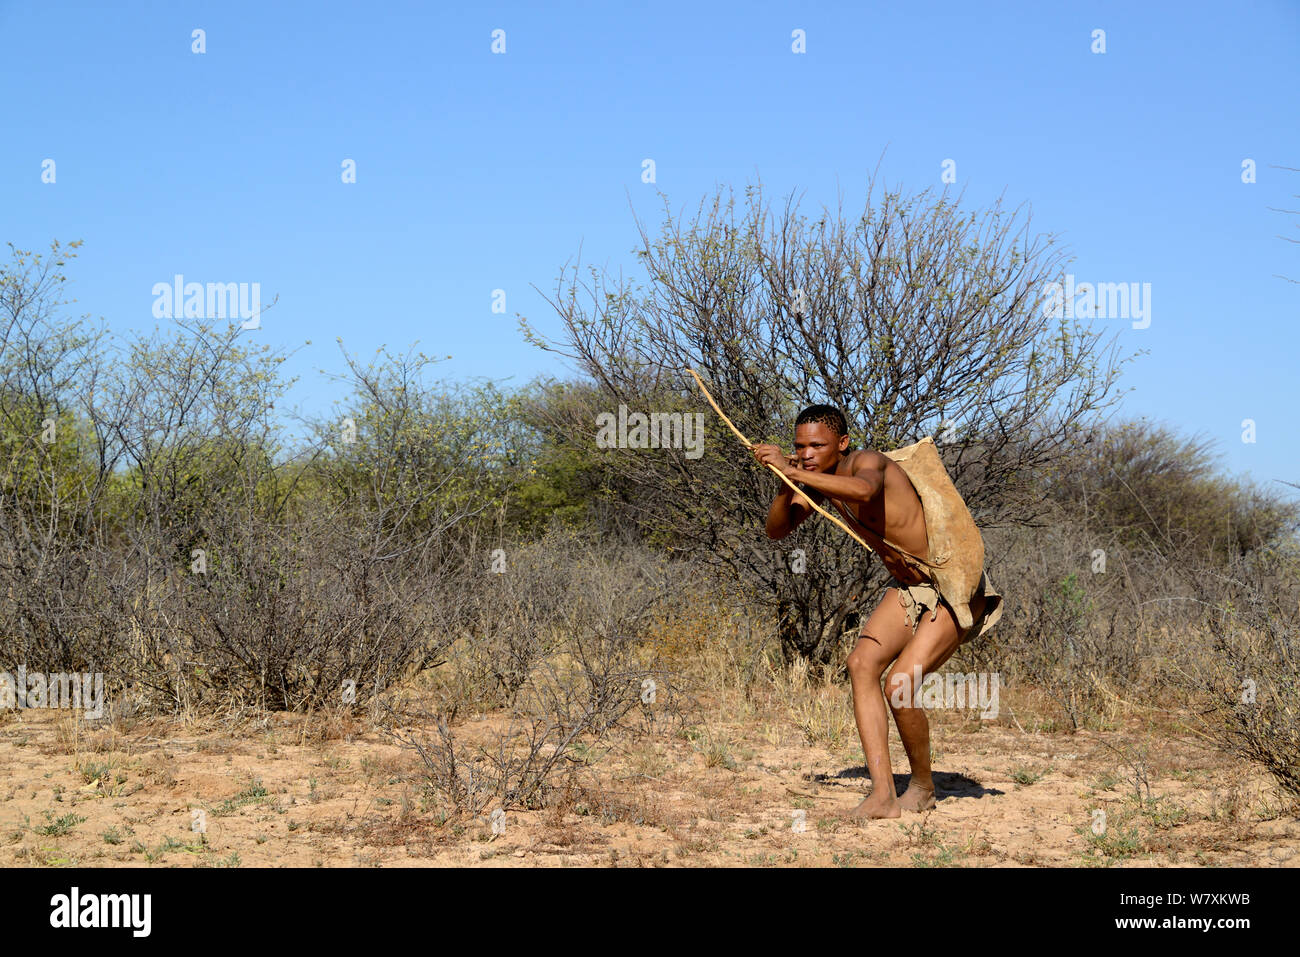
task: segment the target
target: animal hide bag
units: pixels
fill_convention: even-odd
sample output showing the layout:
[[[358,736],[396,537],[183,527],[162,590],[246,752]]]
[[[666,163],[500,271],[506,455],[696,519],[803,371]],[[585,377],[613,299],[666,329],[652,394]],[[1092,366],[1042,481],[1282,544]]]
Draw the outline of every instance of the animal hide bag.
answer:
[[[939,592],[949,603],[961,628],[969,630],[974,624],[970,603],[984,587],[984,545],[980,531],[947,472],[932,437],[927,436],[918,442],[883,454],[899,465],[908,476],[922,502],[930,553],[928,559],[904,553],[920,562],[929,572]],[[986,631],[1001,616],[1001,598],[986,590],[989,600],[982,616],[980,634]]]

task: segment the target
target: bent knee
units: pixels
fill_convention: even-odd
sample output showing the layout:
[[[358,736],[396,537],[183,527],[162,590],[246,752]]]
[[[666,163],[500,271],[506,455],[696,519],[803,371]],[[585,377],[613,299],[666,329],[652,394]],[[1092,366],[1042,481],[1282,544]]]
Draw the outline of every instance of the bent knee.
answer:
[[[923,679],[919,673],[919,668],[900,668],[895,666],[890,672],[885,681],[884,691],[893,708],[904,708],[919,707],[917,696]]]
[[[890,663],[878,652],[879,644],[873,641],[860,642],[845,662],[850,675],[855,680],[872,680],[878,682]]]

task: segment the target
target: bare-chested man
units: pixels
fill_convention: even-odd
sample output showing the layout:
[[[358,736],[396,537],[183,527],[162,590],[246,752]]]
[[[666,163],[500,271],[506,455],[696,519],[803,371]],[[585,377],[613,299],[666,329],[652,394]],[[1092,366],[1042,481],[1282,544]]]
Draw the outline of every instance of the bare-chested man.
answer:
[[[855,717],[874,790],[850,814],[855,817],[899,817],[903,809],[919,811],[935,807],[935,789],[931,771],[928,722],[922,707],[914,707],[912,683],[918,665],[922,679],[939,668],[975,628],[963,633],[947,601],[940,599],[933,614],[908,613],[909,595],[891,586],[868,619],[848,660]],[[884,538],[916,557],[930,554],[922,502],[903,468],[880,452],[869,450],[850,451],[845,416],[832,406],[814,405],[802,411],[796,420],[794,455],[787,457],[775,445],[754,445],[753,452],[759,463],[772,463],[820,505],[829,498],[849,524],[874,548],[893,577],[903,589],[929,581],[926,571],[883,542]],[[769,510],[766,529],[769,538],[783,539],[814,511],[784,483]],[[911,766],[910,785],[900,798],[895,791],[888,747],[888,716],[880,679],[890,664],[889,703]],[[971,611],[978,625],[984,606],[983,594],[971,600]]]

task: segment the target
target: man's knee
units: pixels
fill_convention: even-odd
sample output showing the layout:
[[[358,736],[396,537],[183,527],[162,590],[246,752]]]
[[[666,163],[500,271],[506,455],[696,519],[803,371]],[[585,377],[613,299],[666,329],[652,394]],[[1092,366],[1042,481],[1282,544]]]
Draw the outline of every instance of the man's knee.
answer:
[[[879,642],[864,635],[847,659],[847,668],[853,681],[874,681],[878,683],[889,663],[884,657]]]
[[[884,692],[887,700],[893,709],[917,707],[916,694],[923,679],[920,667],[915,664],[899,666],[904,660],[901,656],[886,678]]]

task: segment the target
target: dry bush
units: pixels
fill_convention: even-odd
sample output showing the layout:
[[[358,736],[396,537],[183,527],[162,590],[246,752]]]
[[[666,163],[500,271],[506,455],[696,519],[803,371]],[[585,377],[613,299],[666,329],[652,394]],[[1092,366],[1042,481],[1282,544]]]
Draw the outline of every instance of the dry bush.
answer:
[[[663,604],[689,598],[685,571],[637,546],[611,544],[573,532],[554,531],[503,572],[475,585],[488,595],[537,596],[539,587],[556,591],[544,602],[531,605],[525,600],[504,609],[497,621],[483,624],[488,633],[521,644],[512,661],[526,672],[515,690],[505,722],[473,743],[458,738],[446,713],[437,715],[438,740],[432,742],[412,733],[391,732],[398,741],[420,754],[430,787],[459,812],[478,815],[490,802],[504,808],[542,806],[556,782],[582,771],[598,759],[613,732],[669,730],[680,724],[680,700],[672,675],[661,668],[644,641],[652,623],[660,619]],[[474,605],[489,616],[494,605],[488,600]],[[529,608],[540,611],[540,623],[528,622]],[[538,576],[534,583],[506,581],[528,575]],[[484,651],[471,645],[472,655]]]
[[[1195,718],[1200,732],[1226,751],[1267,770],[1292,797],[1300,800],[1300,625],[1300,557],[1288,550],[1264,550],[1232,561],[1225,573],[1206,568],[1189,584],[1200,608],[1199,627],[1209,638],[1204,644],[1194,645],[1181,658],[1188,690],[1195,696]]]
[[[349,361],[351,435],[318,423],[314,439],[288,441],[284,421],[273,412],[289,385],[278,373],[286,354],[251,345],[239,325],[182,320],[167,330],[119,341],[58,314],[64,252],[56,245],[46,258],[15,251],[14,264],[0,267],[0,614],[9,626],[0,635],[0,668],[103,673],[109,695],[144,710],[309,709],[342,698],[344,680],[355,681],[358,700],[434,663],[463,623],[458,584],[469,568],[461,531],[493,497],[477,501],[465,490],[498,489],[511,475],[512,456],[474,441],[489,412],[472,398],[422,382],[427,357],[391,357],[377,370]]]
[[[752,710],[755,695],[767,689],[766,663],[768,653],[778,645],[776,623],[760,602],[755,602],[752,595],[709,567],[682,563],[675,567],[690,578],[682,602],[663,604],[650,626],[648,647],[661,657],[665,667],[676,676],[679,689],[698,699],[707,697],[710,708],[730,713],[733,709],[743,715]]]
[[[1069,516],[1085,525],[1093,534],[1137,550],[1152,550],[1181,561],[1191,556],[1213,563],[1279,544],[1298,529],[1300,505],[1248,482],[1226,478],[1215,473],[1217,458],[1211,440],[1178,435],[1173,429],[1143,420],[1095,424],[1081,430],[1073,453],[1051,474],[1050,494]]]
[[[478,544],[470,550],[480,556],[472,582],[460,593],[466,633],[456,646],[451,667],[455,675],[455,694],[442,708],[453,720],[463,704],[481,710],[511,705],[539,661],[551,654],[566,640],[562,625],[574,570],[570,563],[574,555],[590,546],[579,534],[556,528],[536,541],[492,550]]]
[[[778,700],[784,704],[789,719],[803,734],[808,744],[823,746],[836,753],[846,746],[855,746],[858,740],[851,698],[844,682],[835,682],[828,671],[819,679],[812,677],[807,662],[797,661],[787,665],[769,659],[766,663],[769,678]]]
[[[1117,703],[1146,711],[1188,715],[1196,730],[1223,749],[1268,771],[1292,794],[1300,793],[1300,649],[1296,617],[1300,609],[1300,550],[1286,539],[1241,554],[1200,547],[1171,548],[1139,547],[1121,533],[1108,538],[1066,516],[1039,530],[998,530],[989,535],[995,580],[1006,596],[1008,612],[987,643],[965,646],[958,654],[1004,673],[1004,681],[1031,684],[1052,697],[1075,727],[1111,716]]]
[[[345,680],[353,682],[358,703],[438,660],[449,643],[456,612],[455,599],[464,571],[428,547],[387,549],[363,517],[324,513],[286,526],[219,528],[206,540],[207,571],[173,578],[175,586],[151,603],[149,616],[140,615],[141,639],[132,658],[133,672],[142,684],[205,708],[234,697],[271,710],[298,710],[341,700]]]
[[[999,671],[1005,681],[1038,686],[1058,704],[1074,729],[1087,723],[1103,710],[1104,703],[1097,679],[1131,688],[1143,672],[1140,663],[1148,651],[1139,626],[1139,611],[1132,592],[1132,556],[1121,549],[1107,548],[1105,571],[1093,571],[1099,566],[1094,554],[1099,542],[1084,531],[1065,522],[1038,530],[996,531],[988,535],[991,577],[1004,596],[1005,615],[986,640],[961,647],[957,661],[971,663],[975,669]]]
[[[328,454],[324,442],[286,449],[270,409],[286,385],[274,375],[280,358],[241,346],[237,324],[223,331],[200,324],[133,345],[117,386],[117,404],[105,405],[130,467],[119,480],[116,529],[98,543],[114,567],[108,579],[118,626],[129,625],[130,640],[117,641],[115,667],[151,694],[154,707],[211,709],[249,704],[262,709],[308,709],[342,698],[345,680],[354,682],[358,701],[434,661],[447,642],[456,605],[447,601],[465,562],[442,540],[471,513],[447,503],[436,483],[415,483],[391,471],[372,476],[346,456]],[[358,475],[370,482],[371,497],[343,492]],[[401,446],[405,432],[376,438]],[[376,401],[358,386],[356,402]],[[159,393],[170,396],[177,407],[156,401]]]

